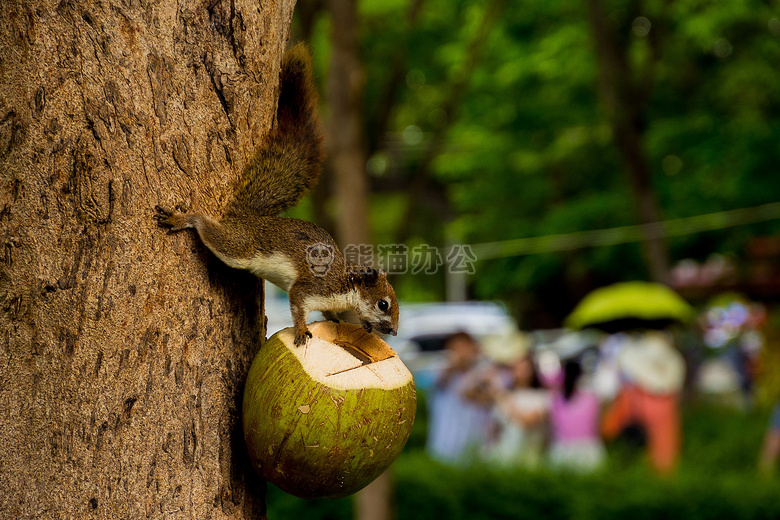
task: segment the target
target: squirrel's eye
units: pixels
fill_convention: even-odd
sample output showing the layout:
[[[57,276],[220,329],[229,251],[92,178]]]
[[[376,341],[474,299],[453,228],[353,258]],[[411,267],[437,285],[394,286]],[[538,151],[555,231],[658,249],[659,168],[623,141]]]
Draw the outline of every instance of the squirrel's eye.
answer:
[[[385,312],[389,309],[389,304],[387,301],[383,300],[378,300],[377,305],[380,311]]]

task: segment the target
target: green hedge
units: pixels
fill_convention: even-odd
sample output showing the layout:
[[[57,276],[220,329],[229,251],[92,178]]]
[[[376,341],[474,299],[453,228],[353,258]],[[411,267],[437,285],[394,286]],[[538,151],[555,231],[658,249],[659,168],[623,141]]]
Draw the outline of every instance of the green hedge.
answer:
[[[423,451],[424,432],[417,432],[393,467],[398,520],[423,520],[439,518],[470,520],[535,519],[598,520],[624,519],[641,520],[680,518],[692,520],[724,519],[737,520],[780,519],[780,478],[757,478],[756,463],[767,419],[767,413],[741,413],[715,407],[687,407],[684,414],[684,448],[678,474],[670,479],[659,478],[648,469],[641,458],[628,458],[612,449],[606,468],[594,474],[579,475],[546,471],[500,471],[487,467],[456,469],[432,461]],[[300,517],[310,519],[352,519],[351,499],[306,501],[293,498],[269,485],[268,502],[268,518],[272,520]]]
[[[694,520],[719,519],[780,519],[780,487],[777,480],[756,480],[754,475],[682,475],[673,479],[660,479],[642,468],[618,473],[609,470],[586,476],[545,472],[497,472],[484,468],[461,471],[438,466],[420,456],[400,459],[395,467],[398,519],[428,519],[442,517],[450,519],[521,519],[525,518],[578,520],[595,519],[601,520],[624,519],[640,520],[682,518]]]

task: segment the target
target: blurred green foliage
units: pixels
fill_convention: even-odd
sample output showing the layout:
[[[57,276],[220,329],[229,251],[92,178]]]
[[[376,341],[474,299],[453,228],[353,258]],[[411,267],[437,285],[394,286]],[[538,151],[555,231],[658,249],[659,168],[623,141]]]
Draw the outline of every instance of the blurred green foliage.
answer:
[[[598,64],[588,14],[588,2],[561,0],[543,2],[480,0],[363,0],[359,2],[361,19],[361,51],[365,73],[365,127],[376,193],[372,218],[377,243],[395,242],[410,219],[406,242],[443,245],[447,239],[474,243],[606,228],[637,223],[625,172],[599,96]],[[645,146],[663,218],[677,218],[780,201],[780,146],[780,10],[776,2],[745,0],[739,2],[604,0],[605,8],[629,59],[633,79],[648,98],[641,101]],[[475,298],[501,298],[517,306],[542,305],[563,316],[588,287],[614,281],[648,278],[636,243],[618,246],[479,262],[472,289]],[[672,261],[690,257],[702,260],[714,252],[741,255],[748,237],[780,231],[777,221],[670,238]],[[397,282],[404,299],[443,297],[442,278],[409,276]],[[310,36],[322,75],[327,76],[327,16]],[[487,22],[487,34],[480,40],[480,25],[487,11],[499,13]]]
[[[678,475],[665,479],[655,476],[639,457],[630,457],[611,446],[607,467],[600,472],[584,475],[548,471],[498,470],[487,467],[457,469],[434,462],[424,454],[424,436],[413,436],[404,452],[392,468],[395,481],[396,517],[405,520],[427,520],[435,518],[496,520],[525,518],[534,519],[598,520],[623,519],[658,520],[672,518],[685,518],[690,520],[721,519],[780,519],[780,478],[759,478],[756,471],[757,458],[767,421],[767,414],[762,412],[749,413],[703,405],[692,405],[684,411],[684,446]],[[297,518],[332,520],[352,518],[351,499],[309,501],[296,499],[269,485],[268,502],[268,519]]]

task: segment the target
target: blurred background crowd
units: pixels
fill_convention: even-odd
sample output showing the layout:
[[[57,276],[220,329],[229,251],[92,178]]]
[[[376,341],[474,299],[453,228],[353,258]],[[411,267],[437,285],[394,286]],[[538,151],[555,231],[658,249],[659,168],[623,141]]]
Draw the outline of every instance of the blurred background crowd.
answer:
[[[428,393],[429,419],[426,449],[434,459],[462,466],[480,462],[504,466],[564,468],[589,471],[599,468],[605,460],[605,442],[621,450],[645,451],[650,466],[661,475],[673,475],[682,446],[681,405],[705,401],[745,412],[756,407],[756,380],[762,372],[761,359],[765,349],[766,307],[736,294],[722,294],[699,313],[668,286],[646,282],[623,282],[601,288],[586,296],[565,320],[567,328],[523,333],[514,327],[512,319],[501,312],[501,307],[471,303],[410,310],[421,315],[422,326],[410,320],[410,330],[392,343],[415,373],[418,389]],[[778,456],[777,435],[780,410],[776,404],[763,445],[750,454],[764,472],[770,472]]]
[[[673,475],[679,457],[682,440],[681,403],[689,376],[698,381],[689,384],[688,392],[704,392],[741,409],[753,405],[751,364],[759,346],[753,343],[738,345],[696,368],[693,357],[689,365],[674,343],[674,334],[668,331],[636,329],[600,336],[563,338],[563,343],[533,351],[530,337],[520,334],[498,339],[503,344],[483,346],[467,332],[457,332],[444,339],[445,359],[429,390],[429,422],[426,449],[438,461],[463,466],[480,462],[505,467],[548,468],[581,471],[599,470],[606,461],[605,442],[615,449],[643,452],[653,470],[662,475]],[[756,446],[753,454],[760,469],[770,473],[780,452],[780,403],[774,409],[763,446]]]

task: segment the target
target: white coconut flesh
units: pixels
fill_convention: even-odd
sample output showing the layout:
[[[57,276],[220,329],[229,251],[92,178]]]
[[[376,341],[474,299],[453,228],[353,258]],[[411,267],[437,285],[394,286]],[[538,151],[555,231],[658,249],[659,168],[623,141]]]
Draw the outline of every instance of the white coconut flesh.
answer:
[[[294,334],[292,328],[280,331],[278,337],[298,360],[304,369],[313,380],[334,389],[343,390],[373,388],[389,390],[407,385],[412,378],[411,374],[392,348],[379,338],[361,328],[329,322],[315,322],[308,326],[313,335],[304,346],[298,347],[294,346]]]

